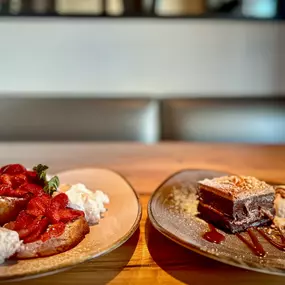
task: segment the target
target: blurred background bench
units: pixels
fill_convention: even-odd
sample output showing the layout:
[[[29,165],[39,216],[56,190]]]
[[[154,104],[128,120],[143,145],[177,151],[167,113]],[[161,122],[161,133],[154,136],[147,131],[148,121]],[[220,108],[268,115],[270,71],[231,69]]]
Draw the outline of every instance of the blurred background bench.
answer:
[[[285,100],[277,99],[181,99],[156,100],[142,99],[63,99],[46,99],[28,98],[2,99],[0,101],[0,140],[5,141],[41,141],[88,141],[92,140],[103,141],[139,141],[147,143],[152,143],[163,140],[208,141],[263,143],[285,143]]]
[[[41,140],[58,141],[80,141],[101,140],[122,141],[126,140],[152,143],[162,140],[212,141],[263,143],[285,143],[285,44],[284,1],[261,0],[255,1],[191,0],[191,5],[185,0],[169,1],[106,1],[93,0],[51,1],[47,0],[35,1],[8,0],[0,3],[0,141],[37,141]]]

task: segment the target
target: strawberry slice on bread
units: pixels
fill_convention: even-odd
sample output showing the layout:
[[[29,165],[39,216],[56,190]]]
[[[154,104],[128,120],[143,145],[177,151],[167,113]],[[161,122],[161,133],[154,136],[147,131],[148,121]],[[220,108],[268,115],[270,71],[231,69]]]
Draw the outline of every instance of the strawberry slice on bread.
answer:
[[[23,166],[19,164],[5,165],[0,170],[0,227],[2,224],[6,228],[17,232],[23,243],[20,249],[16,255],[16,258],[23,259],[48,256],[60,253],[70,249],[74,247],[84,239],[85,235],[89,233],[90,229],[85,217],[84,212],[68,208],[68,196],[64,193],[55,193],[58,195],[52,195],[56,192],[59,185],[59,178],[56,176],[47,181],[46,172],[48,167],[44,165],[40,164],[34,167],[32,171],[28,170]]]
[[[57,176],[48,181],[46,177],[47,166],[40,164],[34,167],[33,170],[27,170],[23,165],[19,164],[10,164],[4,166],[0,168],[0,226],[2,226],[6,223],[12,220],[15,220],[17,216],[27,205],[30,200],[34,197],[44,194],[52,195],[56,190],[59,184],[59,180]]]
[[[84,212],[67,208],[68,199],[67,194],[61,193],[53,197],[45,194],[32,198],[29,202],[26,210],[21,211],[16,220],[5,225],[5,227],[11,230],[17,231],[21,240],[23,240],[23,244],[16,257],[20,259],[24,259],[54,255],[63,252],[72,248],[82,241],[86,235],[90,231],[89,226],[84,216]]]
[[[25,167],[20,164],[9,164],[11,165],[6,165],[0,168],[0,226],[16,218],[20,211],[24,209],[29,201],[33,196],[43,192],[44,185],[44,181],[40,180],[35,170],[29,172]]]

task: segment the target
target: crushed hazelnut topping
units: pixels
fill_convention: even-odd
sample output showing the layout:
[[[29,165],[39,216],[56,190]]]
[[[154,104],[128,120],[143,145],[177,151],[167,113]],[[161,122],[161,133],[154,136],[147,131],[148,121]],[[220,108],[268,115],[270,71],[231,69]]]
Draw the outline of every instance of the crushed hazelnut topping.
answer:
[[[199,182],[200,186],[204,186],[212,188],[229,195],[234,197],[237,196],[259,194],[262,192],[269,193],[274,192],[274,188],[263,181],[257,179],[257,178],[250,176],[241,176],[233,175],[231,176],[225,176],[212,179],[205,179]]]

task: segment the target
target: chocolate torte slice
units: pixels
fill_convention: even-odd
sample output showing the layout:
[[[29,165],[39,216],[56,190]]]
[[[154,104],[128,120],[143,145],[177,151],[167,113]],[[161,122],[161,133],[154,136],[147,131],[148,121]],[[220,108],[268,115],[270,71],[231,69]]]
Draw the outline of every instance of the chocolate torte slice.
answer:
[[[255,227],[267,224],[271,221],[270,216],[274,216],[274,196],[275,192],[273,187],[264,182],[259,180],[254,177],[246,176],[224,176],[219,178],[207,179],[198,182],[198,197],[199,201],[198,210],[202,218],[208,222],[228,232],[235,233],[243,231],[250,227]]]

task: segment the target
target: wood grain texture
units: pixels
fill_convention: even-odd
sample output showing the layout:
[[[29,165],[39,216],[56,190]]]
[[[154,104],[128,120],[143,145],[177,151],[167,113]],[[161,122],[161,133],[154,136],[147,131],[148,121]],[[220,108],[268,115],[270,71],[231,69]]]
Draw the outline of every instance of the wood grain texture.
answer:
[[[284,283],[284,278],[252,272],[228,266],[204,257],[185,249],[164,237],[153,228],[147,219],[146,209],[150,194],[172,173],[185,168],[195,168],[214,169],[248,175],[253,175],[265,180],[280,183],[285,182],[285,146],[261,146],[249,145],[215,144],[164,143],[156,145],[145,145],[134,143],[121,143],[107,144],[85,143],[62,144],[44,143],[15,143],[13,144],[0,144],[0,164],[15,162],[20,162],[26,165],[32,165],[38,163],[46,163],[56,172],[72,168],[89,166],[110,168],[124,175],[140,194],[143,207],[143,216],[140,227],[133,237],[122,246],[109,254],[100,258],[78,266],[68,271],[55,275],[13,284],[33,285],[42,284],[121,284],[207,284],[264,284],[276,285]]]

